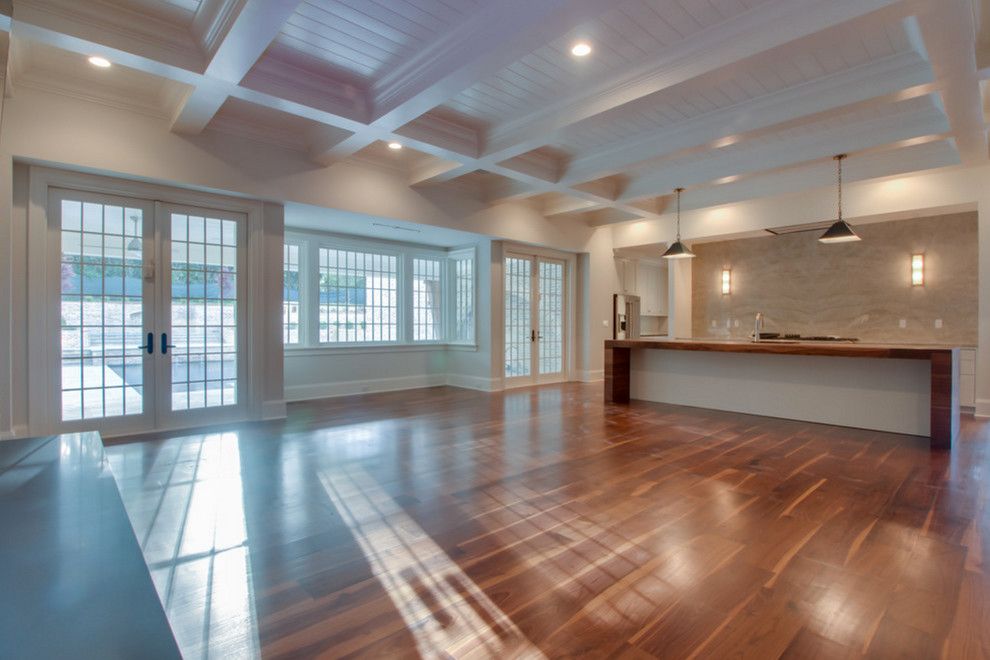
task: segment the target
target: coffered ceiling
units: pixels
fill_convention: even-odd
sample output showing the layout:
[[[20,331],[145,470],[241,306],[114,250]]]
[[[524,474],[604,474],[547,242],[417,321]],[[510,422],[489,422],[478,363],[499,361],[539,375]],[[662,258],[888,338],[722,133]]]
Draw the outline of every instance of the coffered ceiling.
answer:
[[[460,186],[493,202],[526,199],[548,214],[596,225],[658,216],[668,208],[673,187],[684,186],[686,209],[820,186],[833,180],[832,154],[848,151],[848,179],[864,179],[959,164],[978,164],[987,160],[985,79],[990,78],[990,28],[984,25],[985,0],[437,0],[13,0],[9,84],[42,87],[161,116],[176,133],[220,132],[278,144],[324,166],[352,158],[402,170],[415,187]],[[116,66],[100,71],[85,63],[87,55],[103,55]],[[576,58],[570,48],[579,40],[591,45],[591,55]],[[390,140],[402,143],[402,151],[385,148]]]

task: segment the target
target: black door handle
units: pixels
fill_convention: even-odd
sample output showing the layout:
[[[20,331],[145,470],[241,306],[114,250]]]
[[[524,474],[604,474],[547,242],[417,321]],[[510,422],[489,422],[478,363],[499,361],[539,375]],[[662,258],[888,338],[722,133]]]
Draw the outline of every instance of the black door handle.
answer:
[[[161,354],[167,354],[169,348],[174,348],[175,346],[168,343],[167,333],[162,332],[161,335]]]
[[[153,353],[154,344],[153,337],[153,333],[150,331],[147,335],[147,340],[145,344],[139,347],[138,346],[139,350],[145,350],[149,354]]]

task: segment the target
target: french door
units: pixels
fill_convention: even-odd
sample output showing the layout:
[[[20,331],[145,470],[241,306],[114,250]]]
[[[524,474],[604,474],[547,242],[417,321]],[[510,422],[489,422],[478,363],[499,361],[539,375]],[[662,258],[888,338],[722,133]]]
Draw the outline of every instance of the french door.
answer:
[[[211,210],[53,188],[49,196],[49,224],[57,293],[50,307],[55,361],[51,417],[59,431],[98,430],[111,435],[234,419],[244,413],[243,361],[245,230],[245,216]]]
[[[546,382],[556,382],[565,379],[566,297],[565,262],[550,258],[509,253],[505,256],[504,267],[505,278],[504,295],[504,356],[506,384],[514,386]]]

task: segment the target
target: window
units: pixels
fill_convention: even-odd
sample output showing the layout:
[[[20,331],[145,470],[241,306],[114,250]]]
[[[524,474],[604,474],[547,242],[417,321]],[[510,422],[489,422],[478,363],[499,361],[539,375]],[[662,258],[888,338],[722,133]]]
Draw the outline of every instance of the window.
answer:
[[[441,308],[442,286],[442,263],[440,259],[413,258],[413,341],[437,341],[443,339]]]
[[[300,316],[301,294],[300,267],[300,245],[287,243],[284,245],[283,302],[283,340],[286,345],[295,345],[300,343]]]
[[[319,252],[319,339],[321,343],[398,342],[398,270],[397,257],[392,255],[320,247]]]
[[[408,345],[428,343],[473,345],[475,338],[475,247],[451,250],[336,236],[327,234],[287,232],[284,251],[283,337],[287,348],[351,347],[377,344]]]
[[[475,325],[474,310],[474,255],[472,250],[470,253],[460,253],[451,257],[451,261],[453,273],[453,301],[454,305],[453,326],[450,338],[452,342],[470,344],[474,342]]]

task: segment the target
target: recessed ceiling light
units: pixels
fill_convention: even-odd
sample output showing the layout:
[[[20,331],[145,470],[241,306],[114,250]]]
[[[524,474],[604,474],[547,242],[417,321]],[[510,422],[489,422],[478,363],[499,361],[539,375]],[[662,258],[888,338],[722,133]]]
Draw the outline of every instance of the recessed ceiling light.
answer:
[[[103,57],[97,56],[92,56],[87,59],[91,65],[101,68],[108,68],[111,66],[111,62],[107,59]]]
[[[578,42],[572,46],[571,51],[572,54],[577,57],[584,57],[590,54],[592,50],[591,46],[585,42]]]
[[[403,148],[403,146],[401,143],[394,141],[388,143],[388,147],[393,150],[399,150]]]

